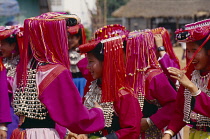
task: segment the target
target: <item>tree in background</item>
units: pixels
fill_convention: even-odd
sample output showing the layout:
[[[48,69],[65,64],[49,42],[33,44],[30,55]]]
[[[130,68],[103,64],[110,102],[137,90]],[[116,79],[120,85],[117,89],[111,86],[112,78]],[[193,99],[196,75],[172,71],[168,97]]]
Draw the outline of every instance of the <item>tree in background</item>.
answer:
[[[107,25],[107,21],[106,23],[107,18],[111,17],[111,13],[117,9],[121,6],[126,4],[129,0],[96,0],[96,11],[92,11],[88,8],[90,10],[88,10],[91,16],[92,25],[92,29],[91,32],[94,33],[96,29],[103,27],[105,25]]]
[[[107,17],[111,17],[111,13],[113,12],[117,9],[123,5],[124,5],[130,0],[107,0]],[[99,1],[103,1],[105,0],[101,0]]]

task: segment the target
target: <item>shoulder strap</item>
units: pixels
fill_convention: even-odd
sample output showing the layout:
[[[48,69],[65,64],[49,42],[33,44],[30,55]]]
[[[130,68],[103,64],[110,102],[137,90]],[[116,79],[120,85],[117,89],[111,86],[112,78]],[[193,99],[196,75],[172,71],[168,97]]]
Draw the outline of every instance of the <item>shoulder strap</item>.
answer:
[[[40,84],[39,87],[39,95],[43,94],[42,93],[51,82],[61,73],[67,68],[61,65],[59,65],[55,67],[43,80]]]

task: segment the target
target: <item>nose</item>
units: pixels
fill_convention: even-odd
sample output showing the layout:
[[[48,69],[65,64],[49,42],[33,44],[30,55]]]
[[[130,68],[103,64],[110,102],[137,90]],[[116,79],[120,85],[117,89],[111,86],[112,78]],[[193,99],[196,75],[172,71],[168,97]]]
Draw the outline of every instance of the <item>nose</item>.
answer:
[[[90,69],[90,67],[89,62],[86,67],[89,71]]]
[[[187,58],[190,59],[193,57],[194,53],[190,52],[188,53],[187,54]]]

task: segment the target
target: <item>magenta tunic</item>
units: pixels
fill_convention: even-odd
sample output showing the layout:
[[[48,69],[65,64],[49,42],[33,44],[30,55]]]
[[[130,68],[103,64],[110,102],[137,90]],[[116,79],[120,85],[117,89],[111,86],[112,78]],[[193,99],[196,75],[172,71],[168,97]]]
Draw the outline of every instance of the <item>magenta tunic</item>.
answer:
[[[183,86],[180,86],[179,90],[177,94],[176,106],[175,107],[175,112],[172,116],[171,120],[167,128],[172,130],[175,134],[179,132],[186,124],[183,120],[184,116],[184,111],[183,113],[184,105],[184,90]]]
[[[45,105],[48,111],[51,118],[57,123],[62,126],[67,128],[71,131],[78,134],[83,133],[87,134],[90,133],[100,130],[105,127],[104,126],[104,119],[102,110],[98,108],[93,108],[89,110],[83,105],[82,100],[75,85],[74,84],[71,77],[71,73],[68,69],[61,65],[52,65],[48,64],[48,65],[38,67],[38,78],[42,79],[39,85],[39,98],[41,102]],[[49,74],[46,75],[46,71],[48,71],[51,70]]]
[[[201,91],[200,95],[196,96],[196,97],[195,103],[193,111],[197,113],[201,114],[205,116],[210,117],[210,106],[209,108],[210,104],[210,98],[206,93],[202,92]]]
[[[174,115],[172,117],[172,121],[171,119],[169,126],[168,124],[168,129],[170,129],[176,134],[180,130],[187,124],[183,121],[184,115],[184,88],[185,87],[181,86],[177,95],[176,107]],[[202,92],[201,93],[201,94],[195,97],[195,100],[194,109],[191,109],[195,112],[201,114],[205,116],[210,117],[210,112],[209,114],[210,109],[209,107],[210,101],[210,97],[208,97],[206,93]]]
[[[150,118],[156,127],[161,130],[162,129],[166,126],[167,126],[171,118],[171,114],[172,116],[174,113],[174,109],[176,97],[177,92],[175,91],[168,81],[168,80],[164,73],[157,69],[153,69],[148,71],[149,74],[147,78],[146,79],[146,94],[145,99],[151,103],[156,105],[160,107],[157,111],[157,112],[151,115]]]
[[[114,102],[114,108],[116,113],[119,118],[119,123],[120,129],[114,132],[117,135],[118,139],[129,139],[127,138],[134,139],[139,139],[140,129],[140,123],[142,116],[141,110],[139,106],[138,100],[129,94],[127,94],[121,96],[119,101]]]
[[[12,122],[10,111],[10,104],[8,92],[8,86],[7,82],[6,69],[2,70],[4,71],[0,71],[0,123],[8,123]]]

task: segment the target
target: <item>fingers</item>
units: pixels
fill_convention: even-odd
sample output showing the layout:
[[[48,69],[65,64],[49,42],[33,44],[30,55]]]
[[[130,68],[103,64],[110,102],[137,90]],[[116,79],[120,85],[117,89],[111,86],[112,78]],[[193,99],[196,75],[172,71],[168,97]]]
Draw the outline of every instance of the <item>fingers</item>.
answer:
[[[173,67],[169,67],[168,69],[167,67],[168,72],[170,73],[172,78],[179,79],[181,79],[185,73],[186,72]]]
[[[158,47],[163,46],[163,42],[162,35],[160,34],[155,34],[154,37],[156,46]]]

